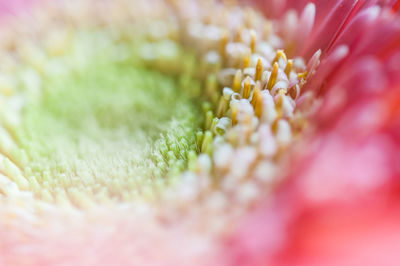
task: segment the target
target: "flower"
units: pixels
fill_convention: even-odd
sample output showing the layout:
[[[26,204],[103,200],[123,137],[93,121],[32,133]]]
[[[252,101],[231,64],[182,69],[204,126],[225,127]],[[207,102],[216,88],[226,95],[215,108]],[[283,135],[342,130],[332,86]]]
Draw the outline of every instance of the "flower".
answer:
[[[112,1],[42,1],[15,18],[5,19],[0,50],[4,62],[0,79],[1,102],[0,159],[0,264],[10,265],[362,265],[391,264],[399,259],[396,251],[400,238],[396,223],[399,218],[399,88],[400,22],[398,17],[399,1],[389,1],[255,1],[239,4],[229,1]]]

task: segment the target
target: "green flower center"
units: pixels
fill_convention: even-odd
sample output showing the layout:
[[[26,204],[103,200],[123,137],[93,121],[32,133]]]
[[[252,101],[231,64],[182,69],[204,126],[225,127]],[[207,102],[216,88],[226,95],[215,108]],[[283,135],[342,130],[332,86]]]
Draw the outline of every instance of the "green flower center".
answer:
[[[40,95],[32,96],[33,91],[27,88],[25,93],[30,94],[29,100],[22,109],[22,122],[14,130],[19,148],[16,165],[20,167],[32,190],[41,198],[50,201],[66,202],[67,197],[76,205],[90,205],[92,201],[113,201],[155,198],[158,190],[174,181],[178,174],[186,168],[188,153],[196,150],[195,133],[199,127],[198,110],[194,100],[200,85],[185,70],[178,76],[147,67],[145,63],[172,64],[181,72],[180,66],[190,64],[192,57],[186,54],[173,42],[147,43],[137,37],[134,42],[123,42],[115,40],[104,31],[78,33],[64,55],[57,58],[44,76]],[[153,62],[148,58],[142,59],[146,52],[150,56],[155,53],[161,54],[161,61]],[[77,62],[85,54],[85,63]]]

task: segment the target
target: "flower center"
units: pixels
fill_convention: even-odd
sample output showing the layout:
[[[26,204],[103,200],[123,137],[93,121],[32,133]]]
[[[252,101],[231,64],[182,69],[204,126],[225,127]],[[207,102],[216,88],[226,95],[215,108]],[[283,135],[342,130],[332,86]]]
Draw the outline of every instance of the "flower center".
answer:
[[[175,43],[165,41],[150,44],[140,40],[140,34],[134,42],[117,42],[105,31],[98,30],[89,32],[77,32],[63,56],[59,56],[41,78],[41,92],[34,96],[32,89],[27,88],[25,94],[30,94],[21,110],[21,123],[13,127],[12,131],[15,137],[15,155],[7,162],[16,172],[10,174],[22,189],[28,189],[34,192],[37,197],[47,201],[67,204],[71,202],[78,206],[89,206],[95,203],[104,203],[154,198],[163,187],[171,182],[186,168],[187,154],[196,150],[195,133],[199,126],[198,111],[193,99],[199,84],[183,71],[179,76],[186,79],[186,84],[170,73],[162,73],[154,68],[150,69],[144,65],[143,50],[150,50],[151,54],[165,51],[164,60],[175,63],[176,67],[190,61],[191,57],[183,52]],[[76,62],[83,54],[87,62],[82,63]],[[35,76],[36,72],[32,69],[26,73]]]

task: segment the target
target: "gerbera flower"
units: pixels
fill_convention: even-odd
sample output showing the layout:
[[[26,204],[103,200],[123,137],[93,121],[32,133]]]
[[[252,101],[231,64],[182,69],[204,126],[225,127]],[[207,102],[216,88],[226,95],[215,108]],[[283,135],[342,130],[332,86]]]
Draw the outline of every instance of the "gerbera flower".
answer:
[[[40,1],[26,8],[23,1],[5,3],[3,16],[0,49],[2,59],[0,81],[1,102],[0,151],[0,265],[393,265],[399,261],[400,231],[395,224],[399,219],[399,150],[400,26],[398,1],[252,1],[240,3],[234,1],[86,0],[82,1]]]

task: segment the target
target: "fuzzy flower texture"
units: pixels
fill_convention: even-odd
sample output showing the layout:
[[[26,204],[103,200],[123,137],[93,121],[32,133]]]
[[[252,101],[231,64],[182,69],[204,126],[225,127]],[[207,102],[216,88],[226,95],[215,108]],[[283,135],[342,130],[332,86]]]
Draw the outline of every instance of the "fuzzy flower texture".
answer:
[[[400,265],[400,1],[391,0],[92,0],[0,0],[0,266],[38,265],[119,266],[268,266],[283,265],[306,266],[337,266]]]

